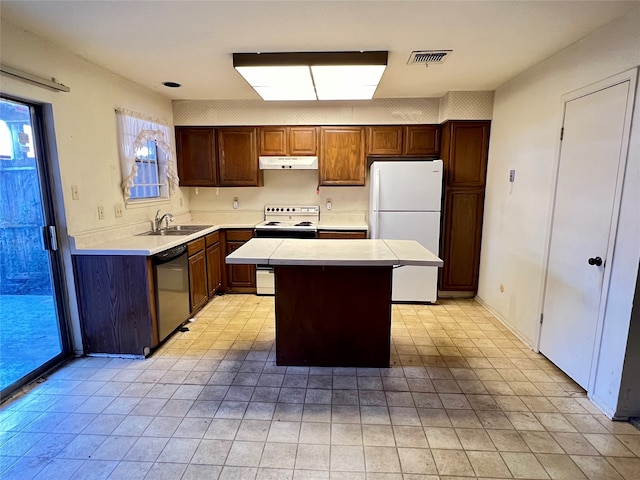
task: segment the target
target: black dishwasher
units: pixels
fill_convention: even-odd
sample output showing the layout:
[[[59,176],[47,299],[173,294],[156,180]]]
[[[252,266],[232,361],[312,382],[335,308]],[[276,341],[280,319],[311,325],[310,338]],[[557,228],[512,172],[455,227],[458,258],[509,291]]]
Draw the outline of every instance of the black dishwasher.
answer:
[[[178,327],[190,317],[190,308],[188,262],[187,245],[181,245],[154,255],[152,259],[154,271],[159,341],[161,342]]]

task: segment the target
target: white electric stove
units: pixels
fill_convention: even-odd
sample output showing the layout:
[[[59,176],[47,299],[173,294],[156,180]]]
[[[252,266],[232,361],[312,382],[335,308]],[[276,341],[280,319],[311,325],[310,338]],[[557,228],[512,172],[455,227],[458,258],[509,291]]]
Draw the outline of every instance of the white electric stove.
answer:
[[[254,236],[258,238],[306,238],[311,239],[317,237],[317,225],[319,221],[320,211],[319,206],[277,205],[266,205],[264,209],[264,221],[255,226]],[[256,287],[258,295],[275,295],[275,281],[273,268],[267,265],[257,265],[256,272]]]

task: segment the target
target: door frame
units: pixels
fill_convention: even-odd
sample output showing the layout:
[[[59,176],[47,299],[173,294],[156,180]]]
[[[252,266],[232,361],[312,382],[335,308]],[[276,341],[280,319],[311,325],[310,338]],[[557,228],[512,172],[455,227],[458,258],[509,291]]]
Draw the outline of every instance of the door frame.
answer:
[[[628,81],[629,89],[626,105],[625,120],[614,195],[614,201],[608,238],[606,258],[610,268],[605,268],[597,316],[597,320],[589,376],[587,392],[593,391],[598,363],[611,275],[611,269],[618,226],[622,195],[622,191],[629,150],[631,128],[637,84],[638,68],[636,67],[572,91],[561,96],[560,126],[558,130],[560,133],[564,127],[567,103],[572,101]],[[552,169],[552,197],[549,208],[548,221],[545,240],[546,244],[543,259],[544,268],[542,278],[539,302],[539,314],[541,319],[544,311],[544,307],[549,270],[549,263],[559,176],[560,161],[562,154],[562,142],[560,135],[557,137],[556,152]],[[539,320],[537,327],[537,332],[534,351],[539,352],[543,322]]]
[[[43,236],[42,241],[49,253],[53,293],[60,332],[61,352],[30,373],[9,386],[2,391],[2,403],[10,400],[18,389],[59,366],[74,355],[73,348],[71,322],[70,299],[63,253],[63,243],[64,235],[60,220],[61,215],[58,210],[58,195],[55,171],[55,149],[56,145],[52,122],[53,120],[49,105],[2,92],[0,98],[27,105],[34,113],[31,117],[35,149],[37,153],[36,167],[38,172],[38,179],[43,201],[43,219],[46,226],[51,225],[55,227],[57,240],[57,250],[52,251],[49,247],[49,240]]]

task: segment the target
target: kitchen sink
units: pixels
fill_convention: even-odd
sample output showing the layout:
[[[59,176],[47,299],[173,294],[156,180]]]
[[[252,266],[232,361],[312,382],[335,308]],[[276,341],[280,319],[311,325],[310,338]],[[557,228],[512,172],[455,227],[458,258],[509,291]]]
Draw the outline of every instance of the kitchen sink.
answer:
[[[143,236],[181,236],[190,235],[197,232],[205,229],[211,227],[211,225],[178,225],[154,231],[145,232],[138,235]]]

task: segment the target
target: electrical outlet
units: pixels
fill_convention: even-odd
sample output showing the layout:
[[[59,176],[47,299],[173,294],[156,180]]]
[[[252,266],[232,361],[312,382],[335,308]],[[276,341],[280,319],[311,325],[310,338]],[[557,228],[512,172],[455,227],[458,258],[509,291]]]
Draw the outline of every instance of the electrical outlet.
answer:
[[[515,169],[511,169],[509,173],[509,181],[510,183],[514,183],[515,181]]]
[[[72,194],[72,200],[79,200],[79,191],[78,186],[74,185],[71,186]]]
[[[332,201],[329,197],[326,202],[326,208],[327,210],[331,210],[332,208]]]
[[[116,203],[114,206],[115,217],[118,218],[123,216],[123,213],[122,206],[120,203]]]
[[[99,220],[104,220],[105,217],[104,206],[100,205],[99,207],[98,205],[98,216]]]
[[[234,197],[233,202],[233,207],[234,209],[238,209],[239,207],[239,201],[238,197]]]

